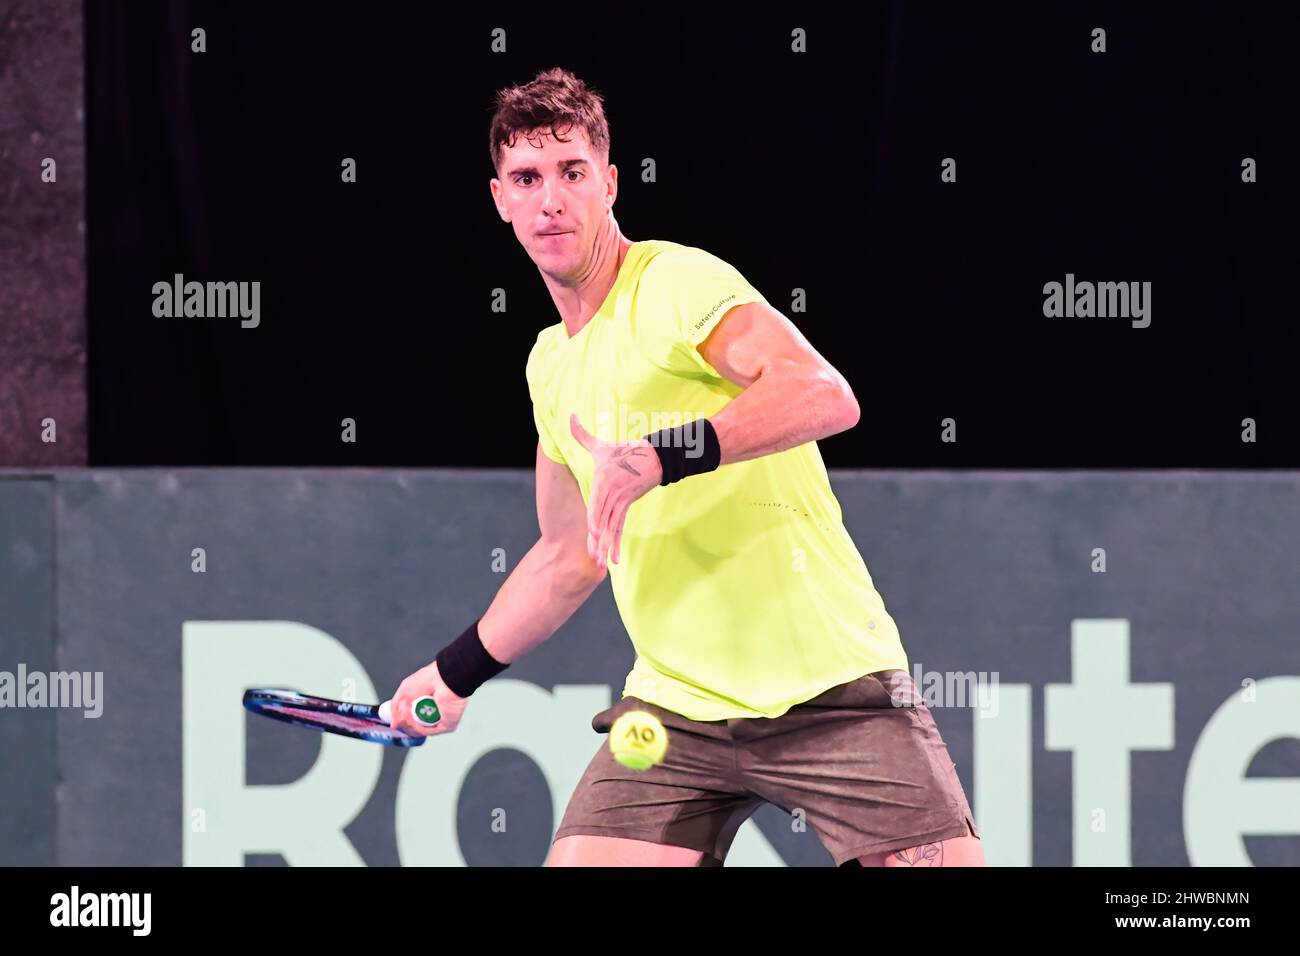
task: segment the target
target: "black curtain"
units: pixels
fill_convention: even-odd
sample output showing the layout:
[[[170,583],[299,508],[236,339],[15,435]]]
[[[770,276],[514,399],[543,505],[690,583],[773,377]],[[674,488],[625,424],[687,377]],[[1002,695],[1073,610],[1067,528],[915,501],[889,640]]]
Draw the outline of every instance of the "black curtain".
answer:
[[[1292,371],[1299,341],[1291,285],[1295,248],[1295,62],[1281,4],[867,4],[818,10],[804,4],[515,6],[501,5],[137,2],[86,3],[90,454],[93,465],[238,465],[531,466],[535,442],[523,367],[538,330],[559,320],[538,274],[490,204],[487,135],[493,91],[559,64],[604,92],[622,188],[615,211],[625,235],[699,245],[735,264],[851,381],[864,412],[858,428],[822,443],[831,467],[1296,467],[1300,460]],[[1046,319],[1042,287],[1070,273],[1085,281],[1152,282],[1152,326],[1138,330],[1122,319]],[[261,281],[261,322],[154,317],[152,285],[179,274],[196,281]],[[358,183],[340,182],[342,158],[358,160]],[[940,442],[941,419],[957,420],[957,444]],[[1241,182],[1242,158],[1258,161],[1258,183]],[[1258,442],[1240,442],[1244,417],[1258,420]],[[357,420],[357,443],[340,442],[342,418]],[[957,160],[957,183],[940,182],[943,158]],[[489,309],[496,287],[510,296],[504,316]],[[806,289],[808,312],[789,310],[793,289]],[[793,30],[806,30],[808,53],[791,52]],[[206,53],[191,52],[192,29],[206,30]],[[505,30],[507,53],[490,51],[493,29]],[[1091,52],[1095,27],[1106,29],[1106,53]],[[641,181],[644,158],[656,161],[657,182]]]

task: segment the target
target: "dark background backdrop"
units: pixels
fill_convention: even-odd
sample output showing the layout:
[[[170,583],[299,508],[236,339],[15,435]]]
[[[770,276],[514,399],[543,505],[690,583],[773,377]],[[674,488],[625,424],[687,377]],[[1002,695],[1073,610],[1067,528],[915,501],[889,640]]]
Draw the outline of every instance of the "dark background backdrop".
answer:
[[[828,465],[875,467],[1300,467],[1300,426],[1295,398],[1295,55],[1282,7],[1232,4],[866,4],[860,9],[748,4],[507,6],[98,2],[86,3],[90,465],[234,465],[531,466],[535,441],[523,366],[538,330],[559,320],[535,268],[490,204],[487,135],[494,91],[559,64],[604,93],[621,190],[614,211],[626,236],[697,244],[731,262],[850,379],[864,412],[857,429],[822,443]],[[1135,330],[1126,319],[1045,319],[1042,286],[1070,271],[1081,281],[1152,281],[1152,326]],[[179,271],[189,280],[262,282],[261,327],[242,330],[237,319],[156,319],[151,286]],[[957,419],[958,443],[940,443],[940,419]],[[790,53],[792,28],[808,30],[808,54]],[[341,158],[357,158],[358,183],[340,182]],[[1240,421],[1258,419],[1259,442],[1242,444]],[[340,442],[341,418],[357,419],[357,444]],[[940,161],[957,159],[958,183],[940,183]],[[1090,53],[1092,28],[1106,28],[1108,53]],[[190,29],[207,30],[207,53],[190,53]],[[1244,156],[1258,160],[1258,183],[1240,182]],[[489,311],[494,287],[510,297],[506,315]],[[808,313],[790,312],[793,288],[807,290]],[[491,30],[504,28],[509,52],[491,53]],[[656,160],[658,182],[640,182],[642,158]]]

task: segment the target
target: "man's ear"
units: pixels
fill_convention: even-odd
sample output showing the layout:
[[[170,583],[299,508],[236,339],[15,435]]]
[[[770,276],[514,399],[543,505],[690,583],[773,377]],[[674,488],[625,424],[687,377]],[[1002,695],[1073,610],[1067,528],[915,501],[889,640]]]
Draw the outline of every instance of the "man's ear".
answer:
[[[505,222],[509,223],[511,219],[503,204],[499,201],[496,190],[492,188],[492,197],[493,203],[501,219]]]

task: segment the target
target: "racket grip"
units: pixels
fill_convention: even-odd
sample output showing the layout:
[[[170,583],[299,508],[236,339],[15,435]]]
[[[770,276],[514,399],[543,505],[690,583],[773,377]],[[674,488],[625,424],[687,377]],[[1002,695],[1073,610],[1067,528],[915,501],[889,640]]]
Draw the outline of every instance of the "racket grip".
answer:
[[[440,719],[440,714],[433,698],[428,696],[417,699],[412,705],[412,714],[418,722],[426,726],[434,726]],[[381,721],[391,724],[392,716],[391,699],[380,704],[378,708],[378,716]],[[421,710],[425,707],[432,707],[432,719],[427,719],[421,715]]]
[[[425,695],[412,702],[412,716],[421,724],[425,726],[433,726],[438,723],[441,718],[440,712],[433,697]]]

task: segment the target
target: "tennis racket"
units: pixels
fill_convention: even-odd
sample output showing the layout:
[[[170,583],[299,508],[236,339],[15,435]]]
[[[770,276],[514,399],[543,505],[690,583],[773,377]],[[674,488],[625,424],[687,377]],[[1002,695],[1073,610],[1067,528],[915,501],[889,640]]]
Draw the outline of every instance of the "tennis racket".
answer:
[[[302,727],[392,746],[409,747],[423,745],[425,737],[390,728],[391,700],[378,705],[333,700],[284,689],[249,689],[244,692],[243,706],[251,712]],[[422,697],[412,703],[412,715],[421,724],[432,727],[441,718],[437,706],[432,697]]]

